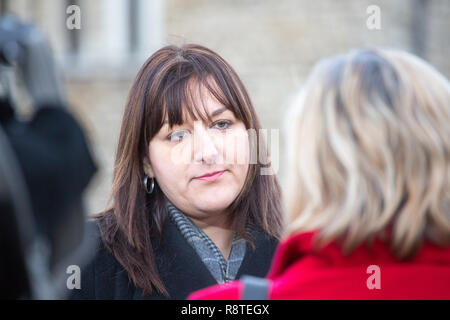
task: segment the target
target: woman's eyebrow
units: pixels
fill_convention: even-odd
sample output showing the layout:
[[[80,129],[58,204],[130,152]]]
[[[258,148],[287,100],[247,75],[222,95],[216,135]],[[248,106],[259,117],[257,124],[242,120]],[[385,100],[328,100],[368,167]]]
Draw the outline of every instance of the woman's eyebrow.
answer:
[[[222,113],[227,110],[229,110],[225,107],[218,109],[214,111],[211,113],[211,117],[214,117]]]
[[[210,116],[211,118],[216,116],[226,111],[227,110],[229,110],[225,107],[221,108],[220,108],[212,112]],[[163,123],[163,125],[170,123],[169,122],[168,120],[164,120]]]

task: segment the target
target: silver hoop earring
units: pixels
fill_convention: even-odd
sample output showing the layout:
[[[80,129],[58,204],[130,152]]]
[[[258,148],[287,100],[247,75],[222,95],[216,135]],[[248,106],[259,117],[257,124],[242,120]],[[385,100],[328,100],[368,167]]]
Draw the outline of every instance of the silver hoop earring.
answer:
[[[153,192],[154,188],[154,178],[150,178],[150,180],[148,176],[145,176],[144,179],[143,184],[144,182],[144,188],[147,193],[150,194]],[[150,181],[150,187],[149,184],[149,179]]]

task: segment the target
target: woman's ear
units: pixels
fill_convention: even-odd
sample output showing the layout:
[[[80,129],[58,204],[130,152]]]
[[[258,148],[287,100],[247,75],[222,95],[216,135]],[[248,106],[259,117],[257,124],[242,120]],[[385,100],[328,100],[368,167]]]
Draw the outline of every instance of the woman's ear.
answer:
[[[153,178],[154,177],[154,173],[148,157],[144,157],[143,160],[143,168],[145,173],[149,178]]]

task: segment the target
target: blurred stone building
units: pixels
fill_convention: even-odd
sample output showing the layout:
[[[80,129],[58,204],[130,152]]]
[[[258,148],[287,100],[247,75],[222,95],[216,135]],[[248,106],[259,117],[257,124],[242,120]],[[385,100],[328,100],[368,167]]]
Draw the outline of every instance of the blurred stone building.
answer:
[[[96,212],[104,208],[109,197],[115,150],[120,128],[120,123],[129,88],[140,66],[156,49],[166,44],[199,43],[216,51],[233,66],[247,87],[265,128],[282,130],[284,110],[291,96],[299,87],[313,64],[320,58],[344,52],[356,47],[378,46],[404,49],[422,56],[449,78],[450,70],[448,33],[450,29],[450,2],[446,0],[354,0],[338,1],[278,0],[77,0],[0,0],[1,13],[10,12],[41,27],[49,38],[65,82],[71,106],[89,133],[93,149],[101,169],[88,193],[89,212]],[[380,29],[369,29],[366,23],[372,14],[367,8],[372,5],[379,7]],[[69,29],[66,22],[73,17],[73,5],[78,6],[80,15],[80,29]],[[282,165],[278,174],[283,177]],[[281,134],[281,150],[283,154],[283,143]]]

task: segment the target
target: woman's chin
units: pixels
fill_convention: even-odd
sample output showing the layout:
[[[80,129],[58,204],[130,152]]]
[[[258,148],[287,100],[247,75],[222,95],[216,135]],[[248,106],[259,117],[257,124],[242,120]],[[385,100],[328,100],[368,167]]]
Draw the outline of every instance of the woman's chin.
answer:
[[[196,199],[197,207],[200,211],[206,212],[217,213],[221,212],[228,208],[231,203],[232,203],[233,199],[232,199],[217,197],[217,194],[216,197],[207,197],[203,196]]]

